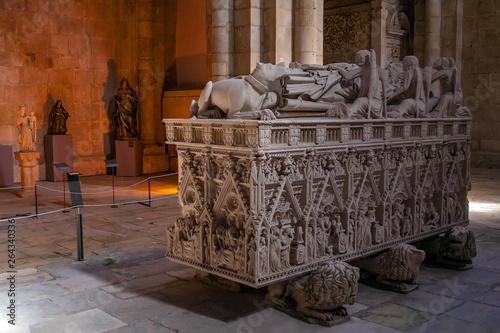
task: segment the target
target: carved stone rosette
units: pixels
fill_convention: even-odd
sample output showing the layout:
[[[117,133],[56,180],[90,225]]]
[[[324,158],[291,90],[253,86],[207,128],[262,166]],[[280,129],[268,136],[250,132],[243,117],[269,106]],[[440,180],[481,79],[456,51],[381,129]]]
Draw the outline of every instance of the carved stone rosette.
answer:
[[[260,287],[313,271],[326,261],[346,261],[377,253],[400,243],[410,243],[437,235],[455,226],[468,225],[467,192],[470,188],[470,119],[452,118],[341,120],[323,118],[261,121],[253,120],[221,120],[165,119],[167,144],[176,144],[179,155],[179,200],[184,216],[167,229],[167,257],[171,259],[252,287]]]

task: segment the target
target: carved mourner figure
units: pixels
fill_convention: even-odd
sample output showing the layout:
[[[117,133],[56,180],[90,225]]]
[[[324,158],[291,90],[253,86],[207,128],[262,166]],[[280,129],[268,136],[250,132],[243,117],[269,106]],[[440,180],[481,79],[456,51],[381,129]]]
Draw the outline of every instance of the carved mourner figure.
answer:
[[[118,127],[117,134],[118,139],[123,140],[137,139],[139,135],[137,121],[137,104],[138,100],[135,91],[130,86],[128,80],[124,78],[120,83],[120,87],[115,97],[116,107],[115,114],[116,122]]]
[[[49,123],[48,134],[53,135],[67,134],[66,121],[70,116],[63,106],[61,100],[58,100],[52,109],[49,116]]]
[[[433,100],[435,106],[432,111],[431,116],[436,117],[468,117],[471,115],[469,110],[466,107],[462,106],[463,95],[461,90],[460,81],[458,74],[458,70],[455,65],[455,61],[451,58],[441,57],[434,62],[433,67],[436,71],[436,72],[432,74],[432,82],[439,80],[441,89],[441,96],[438,98],[431,98],[431,104]],[[437,106],[435,104],[437,100]]]
[[[26,105],[19,105],[18,115],[16,121],[16,126],[19,131],[19,139],[20,151],[32,151],[35,149],[36,137],[36,118],[34,112],[30,112],[30,115],[26,115]]]
[[[388,116],[394,118],[402,117],[407,118],[411,117],[413,118],[425,116],[426,110],[426,100],[422,72],[419,66],[418,58],[414,56],[406,56],[403,60],[403,84],[393,93],[389,97],[387,101],[388,105]],[[393,104],[393,102],[402,96],[403,100],[399,103]]]
[[[383,100],[385,93],[386,79],[384,70],[376,66],[376,56],[375,51],[361,50],[356,53],[355,62],[360,67],[347,71],[343,68],[337,67],[337,68],[344,78],[349,81],[360,78],[360,83],[357,97],[353,103],[347,105],[348,115],[351,118],[380,118],[385,117],[384,112],[385,104]]]

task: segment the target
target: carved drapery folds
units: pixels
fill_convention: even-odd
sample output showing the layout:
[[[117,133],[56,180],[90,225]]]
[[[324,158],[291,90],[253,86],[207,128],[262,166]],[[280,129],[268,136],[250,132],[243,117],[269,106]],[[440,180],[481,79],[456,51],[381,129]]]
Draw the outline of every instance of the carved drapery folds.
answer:
[[[449,119],[373,120],[345,121],[326,119],[312,123],[305,120],[263,122],[259,121],[165,120],[168,142],[177,144],[180,163],[179,201],[183,209],[183,217],[167,230],[167,257],[215,274],[255,287],[266,285],[313,270],[327,260],[349,260],[381,251],[402,242],[412,242],[438,234],[454,226],[467,224],[467,192],[469,188],[470,119]]]

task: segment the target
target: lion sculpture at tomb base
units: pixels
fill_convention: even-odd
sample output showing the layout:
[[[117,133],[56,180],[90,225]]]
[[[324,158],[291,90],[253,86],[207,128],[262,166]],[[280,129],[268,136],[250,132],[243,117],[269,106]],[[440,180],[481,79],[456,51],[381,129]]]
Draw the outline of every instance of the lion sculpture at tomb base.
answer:
[[[446,231],[445,233],[429,239],[423,240],[417,243],[416,246],[426,252],[426,262],[441,267],[457,270],[467,270],[473,268],[472,260],[477,254],[476,249],[475,236],[473,232],[463,227],[456,226]]]
[[[298,317],[306,322],[320,324],[326,326],[331,326],[347,320],[350,318],[343,304],[354,304],[358,289],[359,269],[343,262],[337,261],[330,261],[322,264],[321,266],[311,273],[286,282],[277,283],[273,285],[268,286],[268,292],[265,298],[270,301],[279,309],[293,316]]]
[[[360,277],[360,281],[369,285],[373,285],[379,288],[386,289],[401,293],[407,293],[417,288],[418,286],[416,279],[418,275],[420,265],[424,260],[425,256],[425,252],[416,248],[417,247],[407,244],[400,244],[390,248],[390,249],[384,253],[369,257],[356,260],[349,263],[361,269]]]

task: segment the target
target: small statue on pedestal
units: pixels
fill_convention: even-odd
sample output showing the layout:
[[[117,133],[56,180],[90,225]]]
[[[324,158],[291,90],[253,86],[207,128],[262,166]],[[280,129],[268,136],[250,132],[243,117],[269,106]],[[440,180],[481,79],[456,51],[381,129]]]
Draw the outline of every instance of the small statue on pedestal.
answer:
[[[18,115],[16,121],[16,126],[19,131],[19,137],[20,151],[35,151],[36,135],[36,117],[32,110],[29,115],[26,115],[26,105],[19,105]]]
[[[118,127],[117,132],[117,138],[120,140],[133,140],[138,139],[139,136],[137,123],[137,107],[138,99],[135,91],[131,88],[127,79],[123,78],[120,83],[120,87],[117,93],[114,97],[116,103],[115,114],[116,122]]]
[[[70,116],[69,114],[62,105],[62,101],[58,100],[52,109],[49,116],[49,122],[48,135],[62,135],[66,134],[67,130],[66,125],[66,121]]]

